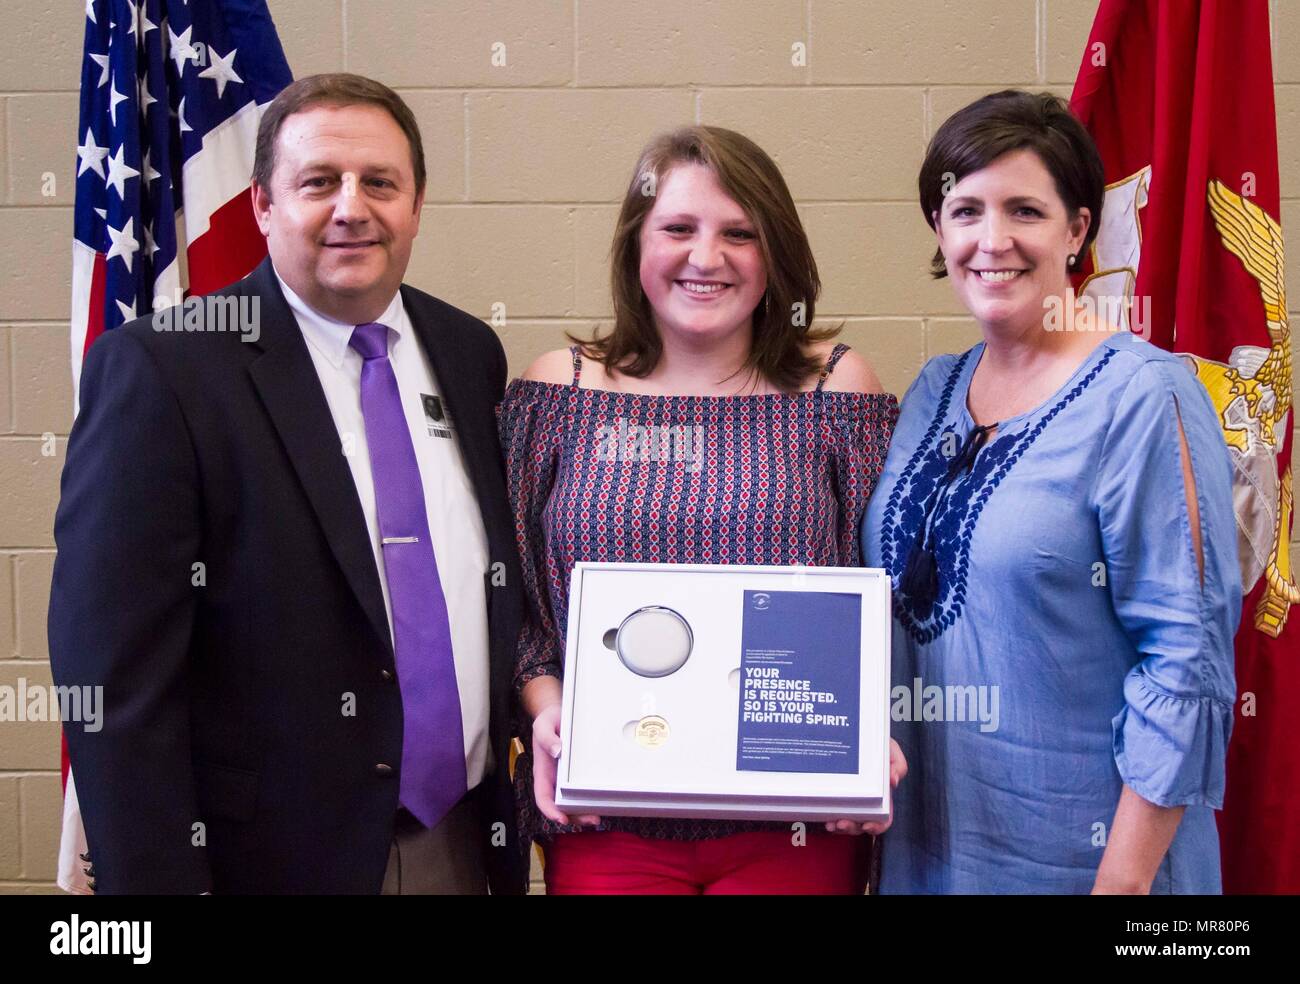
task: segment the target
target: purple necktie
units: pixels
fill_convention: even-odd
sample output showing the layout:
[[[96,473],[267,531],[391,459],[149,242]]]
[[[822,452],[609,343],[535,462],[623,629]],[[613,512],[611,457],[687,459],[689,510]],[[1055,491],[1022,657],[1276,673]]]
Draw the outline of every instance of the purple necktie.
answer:
[[[423,486],[394,371],[388,357],[387,326],[376,322],[356,326],[348,344],[364,358],[360,383],[361,401],[373,478],[379,530],[392,615],[396,663],[404,716],[403,742],[399,792],[401,804],[426,827],[434,827],[467,792],[463,729],[447,609],[427,521]]]

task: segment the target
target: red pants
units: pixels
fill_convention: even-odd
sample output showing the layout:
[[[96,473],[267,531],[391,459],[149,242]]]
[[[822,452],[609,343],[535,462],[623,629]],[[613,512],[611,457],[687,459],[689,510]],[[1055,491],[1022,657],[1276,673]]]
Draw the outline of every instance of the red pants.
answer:
[[[546,845],[544,872],[548,894],[861,894],[865,885],[862,860],[871,838],[810,832],[804,846],[794,846],[790,831],[747,832],[710,840],[692,841],[655,840],[624,832],[587,831],[559,835]]]

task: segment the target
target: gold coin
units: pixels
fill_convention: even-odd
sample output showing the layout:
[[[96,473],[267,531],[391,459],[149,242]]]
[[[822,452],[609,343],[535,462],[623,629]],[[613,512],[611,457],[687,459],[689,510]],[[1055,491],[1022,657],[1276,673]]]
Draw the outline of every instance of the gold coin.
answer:
[[[642,718],[636,726],[635,735],[636,741],[644,747],[655,748],[665,743],[669,736],[669,729],[668,722],[662,717],[655,715],[651,715]]]

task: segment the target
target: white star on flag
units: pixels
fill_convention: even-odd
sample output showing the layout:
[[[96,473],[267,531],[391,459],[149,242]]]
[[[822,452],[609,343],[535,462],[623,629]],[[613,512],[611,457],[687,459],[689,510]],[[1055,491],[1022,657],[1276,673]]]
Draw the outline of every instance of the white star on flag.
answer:
[[[108,185],[117,191],[119,198],[124,198],[124,184],[126,179],[140,175],[139,171],[131,167],[124,162],[125,145],[122,145],[108,162],[108,174],[106,180]]]
[[[85,7],[86,15],[92,23],[97,23],[94,8],[94,0],[85,0]]]
[[[156,30],[158,25],[150,21],[147,15],[147,11],[143,6],[140,10],[140,35],[142,42],[150,30]]]
[[[154,238],[152,226],[147,226],[144,231],[147,255],[151,258],[160,249]]]
[[[110,75],[109,58],[109,54],[102,54],[88,53],[88,57],[101,67],[101,77],[96,87],[101,87],[107,83]]]
[[[189,40],[192,29],[192,25],[186,28],[184,32],[179,36],[174,33],[169,25],[167,29],[170,40],[170,52],[169,57],[176,60],[178,76],[184,74],[184,62],[196,60],[197,52]]]
[[[120,300],[115,299],[118,307],[123,317],[124,322],[132,321],[135,317],[135,312],[133,304],[127,304]]]
[[[182,97],[177,112],[179,123],[179,132],[192,132],[192,128],[187,122],[184,117],[186,98]]]
[[[116,108],[119,103],[127,100],[127,97],[117,91],[114,84],[110,90],[110,118],[113,125],[116,125]]]
[[[149,92],[147,74],[143,74],[140,80],[139,87],[140,107],[142,115],[147,113],[148,107],[153,103],[159,101]]]
[[[89,170],[94,171],[101,179],[105,177],[103,162],[109,152],[108,147],[99,147],[95,142],[92,131],[88,126],[85,139],[85,144],[77,148],[78,156],[81,162],[77,177]]]
[[[224,56],[219,55],[213,48],[210,52],[210,66],[198,74],[200,78],[211,78],[216,82],[218,93],[218,98],[222,98],[227,82],[243,83],[242,78],[237,75],[233,68],[233,62],[237,49],[232,48],[228,55]]]
[[[128,272],[132,271],[134,253],[138,251],[140,245],[133,235],[134,222],[133,218],[127,218],[126,222],[121,230],[115,230],[109,224],[108,231],[111,241],[111,245],[105,257],[106,262],[115,257],[122,257]]]
[[[153,168],[150,162],[150,151],[146,150],[143,160],[143,178],[146,185],[151,184],[152,181],[160,177],[160,173]]]

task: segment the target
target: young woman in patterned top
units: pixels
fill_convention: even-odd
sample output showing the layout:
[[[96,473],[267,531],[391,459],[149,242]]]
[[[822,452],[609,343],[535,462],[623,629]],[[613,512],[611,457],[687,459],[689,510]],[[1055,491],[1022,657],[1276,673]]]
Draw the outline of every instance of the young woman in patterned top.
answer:
[[[542,356],[508,388],[498,413],[528,602],[515,679],[531,727],[531,748],[520,757],[516,774],[524,836],[544,842],[546,884],[550,893],[860,892],[865,838],[832,836],[813,824],[804,847],[786,823],[567,816],[554,803],[569,576],[578,561],[847,565],[859,564],[858,525],[883,464],[898,406],[863,358],[810,327],[820,285],[812,253],[785,182],[773,161],[745,136],[715,127],[689,127],[657,138],[643,152],[623,202],[612,249],[615,326],[608,335]],[[640,433],[691,434],[692,455],[610,453],[611,434]],[[826,823],[839,833],[880,833],[888,824]],[[896,745],[891,775],[896,783],[906,769]]]

